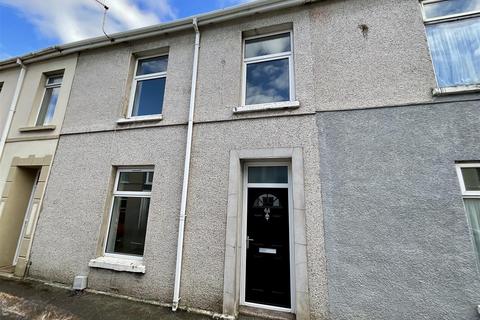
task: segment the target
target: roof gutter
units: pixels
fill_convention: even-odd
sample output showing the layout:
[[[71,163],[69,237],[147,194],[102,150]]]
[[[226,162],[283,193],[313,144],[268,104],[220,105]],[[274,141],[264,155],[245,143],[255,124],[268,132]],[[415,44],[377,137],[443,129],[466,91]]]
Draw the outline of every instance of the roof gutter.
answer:
[[[219,10],[199,15],[162,24],[131,30],[110,35],[111,40],[103,36],[92,38],[63,45],[55,46],[27,54],[23,56],[19,57],[25,64],[36,62],[87,50],[103,47],[119,43],[126,42],[171,33],[187,30],[191,30],[191,21],[196,17],[198,26],[204,26],[214,24],[258,14],[292,7],[314,2],[320,0],[258,0],[241,5],[226,9]],[[15,67],[17,58],[12,58],[4,61],[0,61],[0,70]]]

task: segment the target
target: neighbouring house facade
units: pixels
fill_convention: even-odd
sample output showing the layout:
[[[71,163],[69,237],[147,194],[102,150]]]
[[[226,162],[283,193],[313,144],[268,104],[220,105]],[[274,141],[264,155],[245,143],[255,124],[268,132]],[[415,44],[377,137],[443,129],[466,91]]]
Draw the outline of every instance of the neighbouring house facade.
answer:
[[[1,144],[0,179],[0,268],[13,272],[18,276],[24,276],[27,269],[33,237],[52,161],[54,156],[76,66],[76,54],[25,65],[18,59],[15,67],[0,70],[0,78],[3,83],[0,101],[7,111],[2,113],[4,135]]]
[[[76,51],[74,75],[63,121],[55,129],[59,137],[51,168],[28,262],[28,276],[71,285],[78,276],[88,277],[88,288],[163,303],[177,307],[210,311],[217,316],[232,317],[242,313],[288,319],[477,319],[480,302],[480,55],[480,1],[361,0],[303,1],[261,1],[148,28],[112,35],[113,41],[99,37],[63,47],[54,56]],[[16,135],[29,117],[12,124],[11,135]],[[2,164],[14,161],[3,153]]]

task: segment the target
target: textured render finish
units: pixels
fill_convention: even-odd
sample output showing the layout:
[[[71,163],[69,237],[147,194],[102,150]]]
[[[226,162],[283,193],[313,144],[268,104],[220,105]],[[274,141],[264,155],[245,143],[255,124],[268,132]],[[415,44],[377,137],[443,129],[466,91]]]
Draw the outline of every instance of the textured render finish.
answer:
[[[77,54],[67,56],[28,65],[24,81],[11,127],[9,133],[8,138],[29,138],[33,140],[38,136],[50,136],[53,138],[60,133],[61,127],[64,119],[65,111],[68,102],[76,67],[77,59]],[[56,126],[56,130],[51,130],[44,132],[20,132],[19,129],[23,127],[34,126],[41,104],[44,92],[44,87],[46,79],[46,73],[54,72],[64,70],[63,80],[53,118],[50,124]]]
[[[135,60],[134,54],[152,50],[158,50],[163,53],[168,52],[169,56],[165,94],[163,108],[163,119],[158,125],[165,125],[175,123],[186,123],[188,119],[188,110],[189,102],[194,38],[193,33],[178,34],[169,38],[157,38],[104,48],[80,53],[77,70],[62,133],[86,132],[100,130],[110,130],[132,126],[137,124],[126,125],[128,124],[117,125],[116,121],[125,116],[130,96],[130,88]]]
[[[242,67],[243,62],[242,51],[242,32],[279,25],[286,25],[279,30],[290,30],[287,24],[293,24],[294,64],[296,100],[300,101],[300,108],[287,110],[261,112],[262,115],[288,115],[315,111],[313,62],[314,54],[311,49],[310,28],[310,21],[308,11],[300,8],[291,9],[268,14],[258,15],[253,19],[243,19],[206,28],[202,30],[197,89],[199,93],[197,97],[197,104],[195,112],[195,121],[206,121],[257,117],[259,113],[233,114],[232,109],[241,106]]]
[[[11,105],[18,78],[20,72],[20,68],[11,68],[13,69],[8,69],[0,71],[0,83],[3,85],[0,91],[0,133],[2,133],[4,129],[5,122]]]
[[[437,319],[468,320],[477,319],[476,305],[480,304],[480,279],[455,168],[455,160],[480,160],[480,133],[478,126],[480,115],[480,100],[424,106],[325,113],[318,114],[322,190],[323,194],[330,312],[332,319]]]
[[[344,0],[342,1],[322,1],[312,7],[310,12],[312,49],[314,53],[315,97],[317,110],[330,110],[359,108],[420,102],[431,100],[431,90],[436,84],[427,44],[420,6],[418,0]],[[368,32],[364,37],[359,25],[368,25]]]
[[[88,275],[89,288],[132,295],[138,297],[170,302],[173,292],[178,216],[180,201],[186,130],[182,127],[169,128],[149,128],[126,132],[86,134],[61,137],[49,181],[32,249],[30,276],[71,284],[75,275]],[[112,165],[155,165],[154,180],[149,213],[144,260],[146,269],[145,275],[138,275],[88,267],[89,260],[98,257],[97,248],[99,242],[101,222],[105,214],[109,214],[112,172]]]
[[[284,148],[303,147],[305,186],[305,203],[307,224],[306,233],[307,240],[308,274],[312,319],[321,319],[327,312],[327,297],[323,237],[323,225],[319,187],[318,156],[317,138],[315,120],[313,116],[300,116],[302,117],[267,119],[256,119],[210,124],[199,124],[195,127],[188,204],[187,211],[181,296],[181,304],[222,312],[224,282],[224,262],[225,258],[227,209],[230,159],[230,150],[246,149]]]
[[[383,105],[431,101],[431,88],[435,86],[435,79],[428,49],[419,4],[414,0],[388,1],[361,0],[351,1],[327,1],[255,16],[201,28],[201,45],[199,61],[195,118],[196,122],[258,117],[258,115],[287,115],[312,112],[316,110],[362,108]],[[133,66],[133,54],[150,50],[169,48],[169,62],[162,121],[156,124],[142,124],[151,126],[186,123],[188,116],[194,33],[187,32],[114,46],[81,53],[79,57],[76,76],[62,132],[67,133],[115,129],[138,124],[118,125],[114,122],[124,115],[128,104]],[[241,105],[242,43],[242,32],[284,24],[292,24],[294,47],[294,65],[296,97],[301,106],[296,109],[240,114],[233,114],[232,109]],[[369,32],[365,39],[358,24],[368,24]]]

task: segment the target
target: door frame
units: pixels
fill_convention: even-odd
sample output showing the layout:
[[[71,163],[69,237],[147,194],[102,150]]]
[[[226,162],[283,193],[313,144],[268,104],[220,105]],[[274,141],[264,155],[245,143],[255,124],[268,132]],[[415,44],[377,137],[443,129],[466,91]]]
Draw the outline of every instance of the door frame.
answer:
[[[242,185],[242,212],[241,241],[240,286],[240,304],[245,306],[291,313],[295,313],[295,248],[294,237],[293,196],[292,168],[290,162],[282,161],[260,161],[247,161],[243,164]],[[275,188],[288,188],[288,210],[289,232],[289,260],[290,282],[290,308],[286,308],[256,303],[248,302],[245,300],[246,282],[246,251],[248,210],[247,203],[248,187]],[[248,168],[252,166],[287,166],[288,174],[288,183],[248,183]]]
[[[24,237],[26,229],[27,222],[28,222],[31,216],[31,212],[33,205],[35,193],[38,185],[40,173],[40,169],[37,170],[37,171],[31,191],[28,204],[25,213],[21,230],[18,238],[17,243],[16,249],[13,261],[12,262],[12,266],[16,266],[19,256],[21,243]]]

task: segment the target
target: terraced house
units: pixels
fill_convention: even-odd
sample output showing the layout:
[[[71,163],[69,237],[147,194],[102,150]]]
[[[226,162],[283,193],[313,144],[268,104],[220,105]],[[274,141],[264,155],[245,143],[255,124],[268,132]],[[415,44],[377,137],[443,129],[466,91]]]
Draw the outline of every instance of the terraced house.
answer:
[[[46,189],[30,249],[21,262],[30,277],[108,292],[161,302],[179,308],[208,311],[219,317],[234,317],[242,313],[286,319],[477,319],[480,302],[480,0],[331,0],[327,1],[261,0],[228,9],[150,27],[55,47],[21,58],[19,62],[28,70],[37,70],[31,86],[23,85],[13,123],[2,159],[2,177],[19,171],[15,164],[39,158],[31,151],[15,157],[13,147],[26,137],[33,140],[47,139],[46,123],[27,115],[61,83],[50,141],[57,143],[51,167],[48,183],[29,170],[29,177]],[[24,197],[16,208],[9,210],[12,188],[2,196],[1,229],[16,215],[26,221],[37,196]],[[2,75],[19,69],[14,60],[0,62]],[[49,117],[48,109],[43,101],[36,117]],[[21,252],[25,236],[21,230],[18,242]],[[7,185],[14,185],[11,174],[5,180]]]
[[[24,276],[28,266],[33,237],[54,153],[56,149],[75,70],[77,55],[72,54],[41,61],[24,64],[20,58],[13,63],[7,61],[0,66],[0,101],[2,108],[2,124],[3,131],[0,143],[0,152],[2,156],[0,163],[0,190],[1,194],[0,207],[0,271],[13,272],[18,276]]]

